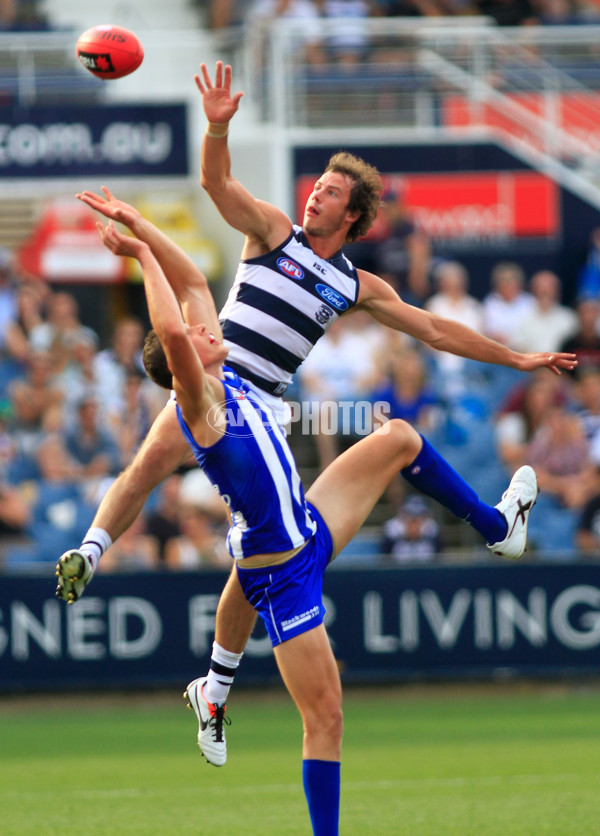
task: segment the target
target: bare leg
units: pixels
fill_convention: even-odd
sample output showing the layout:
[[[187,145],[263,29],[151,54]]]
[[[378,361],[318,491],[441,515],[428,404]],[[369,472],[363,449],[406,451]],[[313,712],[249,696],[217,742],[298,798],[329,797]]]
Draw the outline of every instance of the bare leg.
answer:
[[[111,486],[104,497],[97,511],[92,525],[108,532],[113,542],[130,526],[140,513],[152,490],[190,458],[190,449],[179,427],[173,403],[168,404],[158,415],[131,464],[123,471]]]
[[[337,836],[339,824],[340,786],[340,761],[343,724],[341,702],[341,685],[336,663],[323,624],[275,647],[274,652],[283,679],[301,714],[304,730],[302,776],[314,836]]]
[[[343,724],[342,718],[340,677],[327,634],[323,625],[315,628],[278,645],[273,649],[282,678],[302,717],[304,734],[303,739],[303,758],[328,761],[340,761]]]
[[[342,454],[319,476],[306,495],[307,500],[314,504],[322,515],[332,535],[335,553],[339,553],[358,531],[393,477],[401,470],[414,461],[422,446],[422,438],[409,424],[402,420],[392,420]]]
[[[242,653],[255,625],[257,615],[255,611],[245,598],[237,576],[235,565],[220,596],[216,617],[215,641],[224,648],[233,653]]]

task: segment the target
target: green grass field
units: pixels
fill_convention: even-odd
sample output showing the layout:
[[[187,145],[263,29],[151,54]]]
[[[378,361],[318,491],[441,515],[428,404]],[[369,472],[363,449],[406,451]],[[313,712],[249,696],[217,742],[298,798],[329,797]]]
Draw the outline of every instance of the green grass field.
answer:
[[[195,744],[196,720],[177,693],[148,698],[86,697],[0,699],[0,833],[5,834],[110,834],[215,834],[219,836],[288,836],[311,833],[300,778],[300,721],[292,704],[283,692],[239,692],[229,701],[233,724],[228,730],[229,762],[222,770],[206,765]],[[470,686],[346,690],[341,827],[343,836],[403,836],[592,836],[600,831],[600,693],[592,689],[510,685],[485,688]]]

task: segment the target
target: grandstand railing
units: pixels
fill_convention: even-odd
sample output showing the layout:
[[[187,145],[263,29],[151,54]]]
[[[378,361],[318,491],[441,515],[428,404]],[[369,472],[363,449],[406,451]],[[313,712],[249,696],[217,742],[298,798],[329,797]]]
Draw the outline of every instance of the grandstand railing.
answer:
[[[301,21],[279,20],[250,26],[243,32],[228,30],[216,32],[139,32],[147,54],[143,70],[114,84],[104,84],[79,66],[75,53],[75,36],[72,32],[0,34],[0,101],[22,105],[59,101],[184,99],[200,106],[192,79],[202,59],[210,65],[219,56],[234,64],[234,87],[246,91],[242,118],[256,125],[267,123],[288,142],[344,129],[347,139],[354,131],[379,142],[399,137],[483,137],[491,135],[537,168],[544,170],[600,209],[600,25],[498,28],[488,18],[394,19],[370,18],[358,21],[320,20],[316,30]],[[346,42],[355,44],[354,51],[337,42],[341,31]]]

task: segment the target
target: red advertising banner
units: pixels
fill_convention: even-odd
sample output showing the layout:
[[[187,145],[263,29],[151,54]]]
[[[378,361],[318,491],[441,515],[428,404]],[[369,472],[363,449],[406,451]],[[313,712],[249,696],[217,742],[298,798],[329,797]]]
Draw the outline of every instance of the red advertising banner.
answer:
[[[560,230],[559,191],[555,182],[543,174],[527,171],[491,171],[493,172],[390,175],[384,177],[385,188],[395,191],[407,213],[431,239],[466,244],[533,238],[551,238],[557,236]],[[304,206],[312,190],[316,178],[304,176],[297,179],[296,190],[297,218],[302,218]],[[379,217],[368,236],[369,240],[378,240],[387,234],[383,222]]]

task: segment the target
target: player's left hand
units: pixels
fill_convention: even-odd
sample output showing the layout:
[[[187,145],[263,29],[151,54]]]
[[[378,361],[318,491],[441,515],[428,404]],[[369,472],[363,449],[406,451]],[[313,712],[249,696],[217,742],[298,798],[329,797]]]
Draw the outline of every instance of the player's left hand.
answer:
[[[535,371],[536,369],[546,367],[555,374],[560,375],[562,370],[571,371],[577,366],[577,359],[575,354],[562,352],[556,352],[552,353],[530,353],[522,355],[522,359],[519,365],[519,369],[523,371]]]

